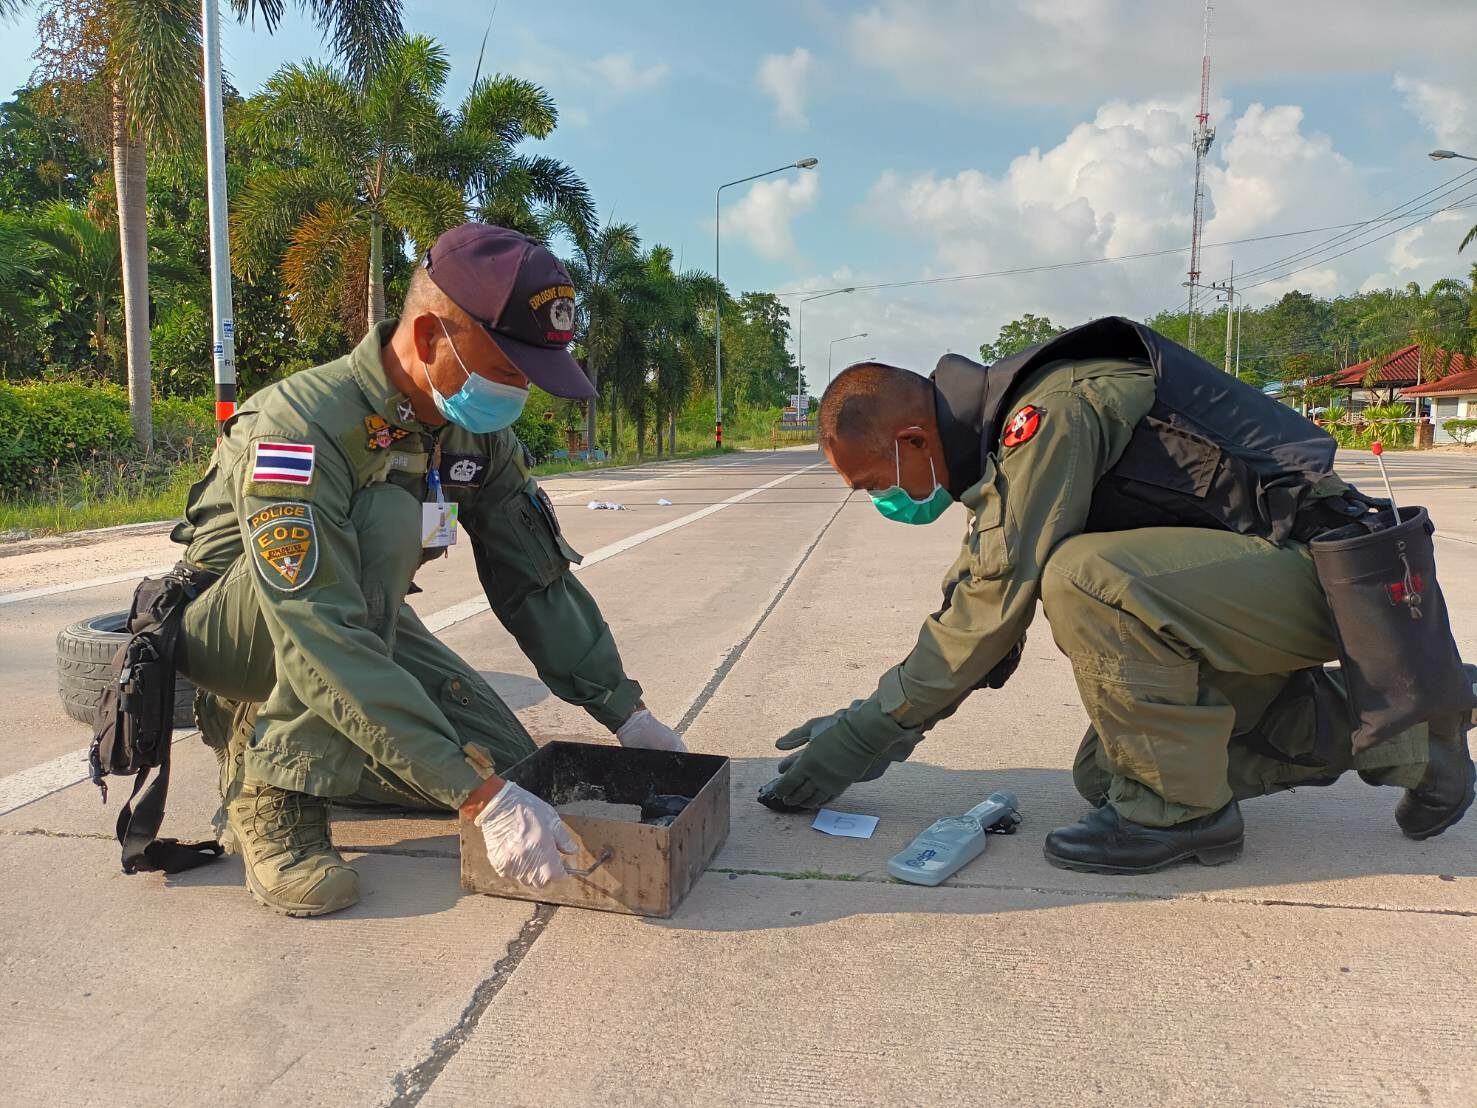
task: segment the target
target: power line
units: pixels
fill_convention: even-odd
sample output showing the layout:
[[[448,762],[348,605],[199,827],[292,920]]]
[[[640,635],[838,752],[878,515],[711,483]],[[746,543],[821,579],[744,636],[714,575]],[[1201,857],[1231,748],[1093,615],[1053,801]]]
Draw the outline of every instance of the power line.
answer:
[[[1334,254],[1311,261],[1307,264],[1272,277],[1244,286],[1243,291],[1269,283],[1275,282],[1327,263],[1399,233],[1427,220],[1444,211],[1453,210],[1467,206],[1465,202],[1477,198],[1477,190],[1460,198],[1457,203],[1444,208],[1426,212],[1391,230]]]
[[[1402,211],[1428,198],[1434,193],[1440,193],[1433,199],[1441,199],[1460,189],[1473,175],[1477,175],[1477,166],[1385,212],[1363,224],[1292,254],[1263,264],[1242,275],[1248,278],[1255,277],[1288,264],[1341,245],[1360,237],[1375,223],[1381,221],[1398,221],[1421,213],[1410,211]],[[1445,209],[1438,208],[1428,214],[1434,215]]]
[[[1286,347],[1279,349],[1265,349],[1261,351],[1243,355],[1243,360],[1257,361],[1285,357],[1302,353],[1314,353],[1326,348],[1328,343],[1309,346]],[[1357,337],[1353,345],[1357,349],[1361,342],[1365,344],[1388,338],[1409,334],[1412,328],[1407,326],[1373,335]],[[1455,325],[1460,319],[1465,317],[1465,313],[1461,312],[1449,319],[1438,317],[1437,324],[1442,327]]]
[[[1430,197],[1434,192],[1444,197],[1470,183],[1467,179],[1477,172],[1476,168],[1459,174],[1424,192],[1370,219],[1341,226],[1353,229],[1291,254],[1264,264],[1244,274],[1243,278],[1256,276],[1305,258],[1359,237],[1376,225],[1407,220],[1414,216],[1417,222],[1448,210],[1455,210],[1462,206],[1460,202],[1420,212],[1400,211]],[[1352,251],[1345,252],[1323,258],[1299,269],[1243,287],[1243,291],[1247,288],[1277,280],[1330,260]],[[1176,310],[1176,302],[1145,318]],[[1350,249],[1355,249],[1379,240],[1375,238]],[[1340,230],[1340,227],[1330,227],[1323,230]]]
[[[1186,247],[1178,247],[1108,257],[1079,259],[1067,262],[1009,268],[975,273],[828,288],[785,290],[771,294],[781,298],[843,291],[848,288],[854,291],[870,291],[971,281],[1003,276],[1023,275],[1182,254]],[[1348,228],[1363,227],[1375,222],[1391,222],[1411,214],[1398,217],[1380,217],[1355,223],[1338,224],[1202,244],[1202,249],[1219,248],[1269,241]],[[1458,209],[1458,204],[1430,211],[1428,215]]]

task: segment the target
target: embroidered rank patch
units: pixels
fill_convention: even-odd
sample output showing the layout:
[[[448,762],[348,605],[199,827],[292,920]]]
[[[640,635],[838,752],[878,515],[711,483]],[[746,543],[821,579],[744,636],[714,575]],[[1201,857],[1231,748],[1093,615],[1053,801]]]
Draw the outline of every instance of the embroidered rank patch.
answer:
[[[255,511],[248,518],[248,535],[258,570],[266,583],[279,591],[294,592],[308,584],[317,568],[319,557],[311,505],[299,502],[275,502]]]
[[[487,456],[471,455],[447,454],[442,459],[442,470],[444,483],[449,486],[469,487],[475,485],[487,468],[489,460]]]
[[[409,436],[410,432],[402,428],[392,426],[381,416],[375,414],[365,417],[364,423],[366,431],[368,450],[388,449],[393,443]]]
[[[311,483],[315,462],[315,447],[310,444],[283,443],[259,441],[254,444],[253,466],[250,480],[254,482],[270,482],[306,485]]]
[[[414,407],[410,401],[407,399],[401,401],[397,406],[396,413],[401,422],[407,423],[416,421]]]
[[[1043,410],[1033,405],[1026,405],[1014,416],[1004,432],[1002,443],[1007,448],[1017,447],[1029,441],[1038,431],[1044,414]]]

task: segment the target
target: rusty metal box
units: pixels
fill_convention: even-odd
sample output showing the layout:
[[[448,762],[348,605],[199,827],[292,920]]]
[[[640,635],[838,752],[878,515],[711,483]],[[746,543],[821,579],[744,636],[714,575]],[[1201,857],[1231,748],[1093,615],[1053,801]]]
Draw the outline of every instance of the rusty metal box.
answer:
[[[693,798],[668,826],[610,820],[573,814],[563,818],[583,847],[565,862],[573,870],[590,870],[588,874],[567,876],[537,890],[492,873],[480,831],[470,820],[459,820],[462,887],[470,891],[512,898],[646,916],[669,917],[728,836],[730,817],[730,769],[727,757],[558,741],[549,743],[501,775],[544,800],[556,805],[593,789],[603,793],[602,799],[614,804],[640,804],[657,795],[676,795]]]

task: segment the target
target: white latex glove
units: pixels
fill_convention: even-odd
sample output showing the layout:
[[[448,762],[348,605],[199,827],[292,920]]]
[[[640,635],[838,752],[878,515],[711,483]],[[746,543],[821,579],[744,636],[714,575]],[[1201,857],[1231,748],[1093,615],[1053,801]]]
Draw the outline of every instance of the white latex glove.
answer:
[[[686,752],[687,748],[679,734],[653,716],[649,710],[642,708],[634,713],[615,733],[622,747]]]
[[[540,888],[567,874],[562,855],[578,851],[578,843],[555,810],[547,803],[508,781],[473,821],[483,834],[489,861],[495,873],[534,888]]]

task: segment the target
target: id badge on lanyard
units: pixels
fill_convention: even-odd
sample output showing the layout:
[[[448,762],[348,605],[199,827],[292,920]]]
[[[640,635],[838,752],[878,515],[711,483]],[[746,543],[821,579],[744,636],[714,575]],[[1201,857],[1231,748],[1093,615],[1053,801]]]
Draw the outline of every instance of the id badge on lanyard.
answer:
[[[457,522],[458,504],[446,501],[439,473],[440,452],[439,447],[427,474],[429,499],[422,506],[422,547],[426,549],[444,548],[455,544],[457,537]]]

